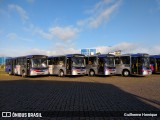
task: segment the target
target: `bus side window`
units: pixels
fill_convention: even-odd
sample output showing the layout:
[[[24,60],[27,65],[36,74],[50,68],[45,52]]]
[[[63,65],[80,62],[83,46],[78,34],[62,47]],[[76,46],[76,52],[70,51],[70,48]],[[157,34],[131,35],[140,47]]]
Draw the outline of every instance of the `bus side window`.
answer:
[[[52,65],[52,59],[48,59],[48,64],[51,65]]]
[[[54,65],[58,65],[58,58],[56,58],[58,57],[54,58]]]
[[[58,65],[59,64],[60,65],[64,65],[65,58],[63,57],[59,57]]]
[[[71,67],[72,61],[70,57],[68,58],[67,59],[67,64],[66,65],[67,69],[71,69]]]
[[[155,64],[155,62],[154,58],[150,58],[150,64]]]
[[[96,57],[89,57],[89,59],[88,64],[91,65],[96,65]]]
[[[90,64],[88,62],[88,57],[85,58],[86,64],[86,65]]]
[[[115,60],[115,64],[120,64],[120,58],[116,57]]]
[[[130,57],[129,56],[125,56],[121,58],[123,64],[130,64]]]
[[[102,66],[103,68],[104,64],[103,59],[101,58],[99,58],[99,66]]]
[[[17,59],[17,65],[20,65],[19,59]]]

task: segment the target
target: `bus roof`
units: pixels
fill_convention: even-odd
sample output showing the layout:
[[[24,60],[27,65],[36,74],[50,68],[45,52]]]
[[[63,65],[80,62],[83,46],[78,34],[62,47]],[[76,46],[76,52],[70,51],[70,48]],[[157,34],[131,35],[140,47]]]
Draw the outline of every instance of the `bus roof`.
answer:
[[[135,54],[124,54],[119,56],[125,56],[138,57],[145,57],[150,55],[146,53],[139,53]]]
[[[16,58],[20,58],[24,57],[28,58],[32,58],[37,57],[35,58],[40,57],[48,57],[45,55],[25,55],[27,56],[23,56],[15,57]]]
[[[77,57],[82,56],[80,57],[85,57],[85,55],[81,54],[69,54],[65,55],[63,55],[51,56],[47,57],[49,58],[60,57],[64,56],[69,57]]]
[[[102,54],[98,55],[98,57],[114,57],[116,55],[110,54]]]
[[[65,56],[70,57],[76,57],[80,56],[84,57],[86,55],[80,54],[68,54]]]
[[[6,60],[10,60],[14,58],[11,57],[7,57]]]
[[[150,55],[150,57],[155,58],[160,58],[160,55]]]

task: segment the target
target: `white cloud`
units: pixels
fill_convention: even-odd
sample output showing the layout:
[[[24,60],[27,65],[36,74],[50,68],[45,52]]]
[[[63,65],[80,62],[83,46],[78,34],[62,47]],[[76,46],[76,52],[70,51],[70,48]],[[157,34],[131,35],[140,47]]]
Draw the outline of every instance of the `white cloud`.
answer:
[[[121,50],[122,52],[122,54],[131,53],[141,53],[156,54],[160,54],[159,52],[160,50],[160,46],[150,47],[146,46],[146,47],[136,44],[132,43],[124,43],[126,42],[122,43],[112,46],[99,46],[95,47],[98,53],[99,51],[102,54],[106,54],[110,52],[115,52],[113,51]],[[58,55],[69,54],[80,53],[80,49],[75,49],[77,48],[68,45],[56,44],[57,45],[53,46],[53,49],[47,50],[38,49],[38,48],[27,50],[25,54],[27,55],[28,54],[42,54],[50,56],[53,55]]]
[[[7,36],[8,39],[10,40],[14,40],[18,39],[18,35],[15,33],[9,33]]]
[[[22,51],[17,50],[19,49],[5,49],[0,48],[0,51],[3,51],[3,53],[0,53],[1,55],[10,56],[14,56],[12,57],[19,56],[33,54],[41,54],[50,56],[53,55],[58,55],[69,54],[80,53],[80,49],[78,49],[71,45],[67,44],[61,44],[57,43],[54,45],[49,49],[44,50],[46,49],[34,48],[25,48],[21,46],[20,46],[22,50]],[[147,53],[152,55],[153,54],[160,54],[159,52],[160,50],[160,45],[154,46],[145,45],[132,43],[124,43],[126,42],[118,44],[111,46],[101,46],[93,47],[97,49],[97,52],[99,52],[103,54],[107,54],[109,52],[113,52],[119,50],[123,51],[122,52],[122,54],[131,53]]]
[[[137,45],[136,44],[128,43],[124,43],[126,42],[122,43],[112,46],[100,46],[96,47],[97,51],[97,52],[104,53],[112,52],[120,50],[124,53],[129,52],[131,52],[135,50],[136,48],[137,50]]]
[[[66,41],[71,40],[76,37],[76,36],[79,31],[78,29],[70,26],[63,27],[57,26],[51,28],[50,27],[46,33],[44,30],[43,30],[39,28],[37,28],[33,26],[30,27],[32,28],[26,29],[27,30],[31,29],[30,30],[34,32],[32,33],[38,34],[43,38],[50,40],[55,39],[53,38],[57,38],[61,40]]]
[[[39,28],[35,28],[33,31],[35,32],[33,33],[38,33],[42,38],[50,40],[54,38],[52,37],[54,37],[52,33],[48,32],[44,32],[43,30]]]
[[[102,0],[96,4],[93,9],[89,10],[89,12],[91,15],[91,16],[83,20],[78,21],[77,24],[80,25],[88,25],[93,28],[97,28],[98,27],[103,23],[107,22],[111,16],[120,5],[121,1],[121,0],[116,1],[110,0]]]
[[[30,49],[30,50],[25,52],[24,54],[26,55],[31,54],[41,54],[50,56],[55,55],[60,55],[69,54],[80,53],[80,50],[73,48],[68,47],[70,48],[62,48],[62,45],[61,47],[52,49],[53,50],[49,49],[51,50],[43,50],[38,48]]]
[[[113,52],[119,50],[123,51],[122,52],[122,54],[131,53],[141,53],[156,54],[160,54],[159,52],[160,50],[160,46],[154,46],[146,45],[131,43],[124,43],[126,42],[118,44],[117,45],[109,46],[101,46],[95,47],[97,50],[97,52],[104,53]]]
[[[23,21],[25,21],[29,19],[29,17],[28,17],[26,12],[23,8],[18,5],[14,4],[9,4],[11,5],[8,5],[9,10],[15,10],[20,16]]]
[[[6,34],[8,35],[6,36],[8,40],[18,40],[23,41],[32,42],[32,40],[27,38],[22,37],[18,35],[15,33],[8,33],[10,34]]]
[[[63,40],[67,41],[65,40],[69,40],[75,37],[78,31],[78,30],[79,29],[68,26],[66,27],[61,27],[57,26],[49,29],[50,33],[54,35],[60,39]]]

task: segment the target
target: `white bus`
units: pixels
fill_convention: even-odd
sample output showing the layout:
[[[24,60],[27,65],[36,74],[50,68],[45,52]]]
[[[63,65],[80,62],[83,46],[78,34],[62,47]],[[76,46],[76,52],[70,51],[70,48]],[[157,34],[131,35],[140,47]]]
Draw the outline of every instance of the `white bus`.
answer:
[[[85,75],[86,73],[86,69],[85,56],[81,54],[67,54],[69,55],[56,56],[52,56],[48,57],[49,67],[49,74],[52,75],[57,75],[61,77],[67,75]]]
[[[12,58],[6,59],[6,72],[10,73],[8,74],[21,75],[22,77],[31,76],[44,75],[48,75],[48,65],[47,58],[48,60],[47,56],[43,55],[27,55],[29,56],[24,56]]]
[[[89,76],[100,75],[114,75],[116,71],[115,70],[115,59],[114,55],[110,54],[99,54],[101,55],[87,56],[86,58],[86,62],[87,66],[86,67],[87,73]]]
[[[124,76],[137,75],[143,75],[141,76],[151,75],[152,73],[152,72],[150,68],[149,55],[147,54],[142,53],[139,53],[135,54],[127,54],[116,56],[116,74],[120,74]]]

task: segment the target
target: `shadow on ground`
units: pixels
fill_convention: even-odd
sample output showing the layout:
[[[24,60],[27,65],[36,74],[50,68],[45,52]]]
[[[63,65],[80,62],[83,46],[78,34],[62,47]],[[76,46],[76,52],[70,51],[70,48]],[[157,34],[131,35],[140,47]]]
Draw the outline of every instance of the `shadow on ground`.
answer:
[[[146,111],[151,112],[156,111],[160,111],[160,109],[154,107],[140,100],[139,97],[126,92],[115,86],[111,84],[104,84],[92,82],[60,81],[49,81],[45,80],[41,81],[37,80],[14,80],[10,81],[0,81],[0,111],[107,111],[113,111],[119,113],[117,112],[123,111],[127,112],[132,111]]]

